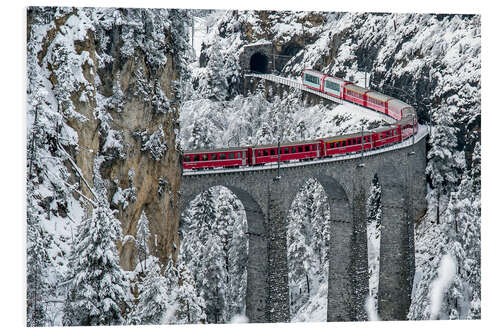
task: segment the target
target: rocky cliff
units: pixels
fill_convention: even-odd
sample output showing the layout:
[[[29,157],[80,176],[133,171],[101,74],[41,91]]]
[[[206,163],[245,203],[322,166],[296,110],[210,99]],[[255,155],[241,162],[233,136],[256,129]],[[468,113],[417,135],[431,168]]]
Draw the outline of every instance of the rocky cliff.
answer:
[[[73,195],[87,211],[89,207],[83,198],[93,199],[96,195],[105,197],[121,223],[125,242],[118,244],[121,266],[128,270],[134,269],[136,263],[135,242],[137,223],[143,210],[149,220],[151,233],[149,244],[152,253],[164,261],[179,248],[178,229],[179,213],[180,153],[175,144],[175,137],[178,130],[178,95],[175,84],[183,72],[184,41],[187,37],[183,24],[184,12],[175,10],[96,8],[60,8],[34,7],[28,9],[28,127],[38,124],[44,129],[46,146],[39,153],[60,161],[55,169],[41,163],[33,172],[43,174],[45,168],[58,171]],[[48,210],[55,206],[64,208],[53,210],[54,217],[74,219],[78,212],[63,195],[48,194],[45,198],[39,196],[40,202],[45,202]],[[40,182],[55,189],[56,176],[48,176]],[[35,105],[35,113],[31,112],[30,105]]]

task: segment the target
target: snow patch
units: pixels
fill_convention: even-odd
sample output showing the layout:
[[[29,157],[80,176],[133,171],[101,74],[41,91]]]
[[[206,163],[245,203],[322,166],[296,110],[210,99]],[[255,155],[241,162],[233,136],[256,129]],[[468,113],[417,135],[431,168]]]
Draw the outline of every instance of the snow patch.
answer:
[[[443,256],[440,264],[438,272],[438,277],[432,282],[431,287],[431,319],[437,319],[441,307],[443,296],[446,291],[450,285],[456,273],[457,268],[456,263],[454,259],[451,255],[447,254]]]

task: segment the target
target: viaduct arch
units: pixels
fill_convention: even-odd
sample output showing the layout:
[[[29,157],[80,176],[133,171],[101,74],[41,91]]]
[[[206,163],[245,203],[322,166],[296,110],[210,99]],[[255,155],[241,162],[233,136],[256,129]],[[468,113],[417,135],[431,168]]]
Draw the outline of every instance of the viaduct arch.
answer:
[[[311,178],[318,179],[327,194],[330,207],[330,233],[327,321],[350,321],[367,319],[364,306],[368,291],[368,277],[366,226],[366,199],[374,174],[378,175],[381,186],[382,225],[380,253],[379,313],[382,320],[405,320],[409,308],[414,270],[413,224],[426,208],[425,193],[425,174],[426,152],[425,141],[422,136],[412,145],[404,145],[365,156],[353,155],[340,159],[327,160],[309,164],[281,164],[280,179],[276,180],[277,173],[276,166],[271,166],[246,170],[215,170],[183,174],[181,185],[181,205],[183,210],[194,196],[213,186],[224,186],[231,190],[243,203],[247,217],[249,240],[246,311],[250,322],[286,322],[290,320],[289,305],[286,226],[286,217],[291,204],[303,183]]]

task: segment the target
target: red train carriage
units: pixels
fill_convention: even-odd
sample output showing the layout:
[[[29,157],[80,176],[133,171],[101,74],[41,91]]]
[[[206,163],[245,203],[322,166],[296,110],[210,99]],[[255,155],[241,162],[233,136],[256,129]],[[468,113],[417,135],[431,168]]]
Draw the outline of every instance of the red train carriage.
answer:
[[[366,106],[376,111],[386,114],[388,114],[388,101],[394,99],[389,96],[380,93],[375,91],[370,91],[366,93]]]
[[[339,78],[328,75],[327,75],[323,77],[323,80],[321,86],[322,92],[323,92],[329,95],[342,99],[343,97],[344,87],[346,84],[350,84],[350,82],[344,80]]]
[[[411,114],[407,114],[409,115],[404,116],[402,120],[399,122],[401,129],[402,140],[404,140],[409,137],[417,133],[418,131],[418,123],[415,116]]]
[[[370,91],[369,89],[363,88],[354,84],[350,83],[349,83],[344,86],[344,90],[343,99],[354,102],[355,103],[366,107],[366,93]]]
[[[291,143],[285,143],[280,145],[280,161],[300,160],[307,159],[318,158],[322,156],[320,141],[318,140],[314,140],[310,141],[306,141]],[[276,143],[272,145],[264,145],[251,148],[251,159],[250,163],[253,165],[259,165],[267,163],[278,162],[278,148]]]
[[[322,91],[322,84],[323,80],[326,75],[318,71],[310,69],[307,69],[303,71],[302,80],[303,85],[307,87],[318,91]]]
[[[249,157],[248,148],[239,147],[235,148],[223,148],[215,150],[195,150],[186,152],[183,156],[183,169],[198,169],[224,167],[232,167],[247,166]]]
[[[372,133],[368,132],[364,132],[362,133],[356,133],[345,135],[327,138],[322,139],[323,145],[324,156],[331,156],[337,154],[343,154],[362,151],[364,149],[365,151],[373,148],[373,137]]]
[[[403,116],[403,113],[405,113],[405,109],[409,109],[413,110],[413,108],[409,105],[408,104],[396,99],[392,99],[388,101],[388,115],[397,120],[401,120]]]
[[[373,134],[374,148],[378,148],[383,146],[397,143],[401,141],[401,129],[399,125],[394,125],[378,128],[376,132]]]

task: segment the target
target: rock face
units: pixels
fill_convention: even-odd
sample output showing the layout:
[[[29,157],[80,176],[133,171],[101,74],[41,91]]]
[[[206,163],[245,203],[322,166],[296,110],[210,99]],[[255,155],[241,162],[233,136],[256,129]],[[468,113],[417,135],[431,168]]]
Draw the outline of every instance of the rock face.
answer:
[[[165,262],[170,255],[177,256],[175,249],[179,248],[178,228],[179,214],[178,203],[181,172],[180,153],[175,144],[175,137],[178,130],[178,98],[174,83],[182,74],[181,59],[184,48],[178,45],[185,33],[182,23],[183,11],[150,9],[48,8],[28,8],[28,43],[42,41],[37,50],[37,71],[41,73],[41,85],[47,79],[47,104],[63,116],[60,126],[66,132],[74,130],[78,139],[73,142],[60,141],[61,146],[72,156],[79,170],[67,163],[71,183],[80,183],[79,191],[90,199],[94,194],[106,196],[111,208],[118,210],[116,216],[121,222],[124,239],[127,235],[136,236],[137,223],[143,209],[148,217],[151,234],[149,245],[150,252]],[[137,265],[134,240],[117,245],[120,252],[120,263],[124,269],[131,270]]]

